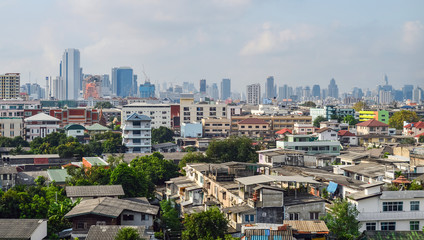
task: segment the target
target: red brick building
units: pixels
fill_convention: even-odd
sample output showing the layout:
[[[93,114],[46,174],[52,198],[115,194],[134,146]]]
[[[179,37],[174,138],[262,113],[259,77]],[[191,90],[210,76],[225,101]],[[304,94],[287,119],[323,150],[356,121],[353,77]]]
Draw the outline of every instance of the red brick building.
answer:
[[[49,111],[49,115],[59,119],[61,120],[60,126],[63,127],[69,124],[79,124],[84,126],[88,126],[97,123],[99,123],[100,119],[100,115],[97,109],[75,108],[72,108],[68,109],[52,109]]]

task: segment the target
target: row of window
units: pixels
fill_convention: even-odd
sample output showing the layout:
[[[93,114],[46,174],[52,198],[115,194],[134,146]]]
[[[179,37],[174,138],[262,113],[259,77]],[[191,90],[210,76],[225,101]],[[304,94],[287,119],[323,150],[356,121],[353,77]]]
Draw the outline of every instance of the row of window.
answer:
[[[396,222],[381,222],[380,225],[382,231],[395,231],[396,229]],[[420,230],[420,226],[419,221],[410,221],[410,229],[411,231],[415,231]],[[366,223],[366,230],[369,231],[373,231],[377,230],[377,223],[373,222],[369,223]]]
[[[299,220],[299,217],[300,213],[289,213],[289,220]],[[319,212],[310,212],[310,220],[318,220],[319,218]]]
[[[247,128],[252,129],[253,127],[254,126],[248,125]],[[256,129],[259,129],[261,127],[259,126],[255,126]],[[266,129],[267,126],[262,126],[263,129]],[[245,128],[245,126],[243,125],[241,125],[241,128]]]
[[[401,201],[397,202],[383,202],[383,207],[382,211],[384,212],[397,211],[403,211],[403,202]],[[419,207],[420,203],[419,201],[411,201],[410,204],[410,211],[419,211]]]

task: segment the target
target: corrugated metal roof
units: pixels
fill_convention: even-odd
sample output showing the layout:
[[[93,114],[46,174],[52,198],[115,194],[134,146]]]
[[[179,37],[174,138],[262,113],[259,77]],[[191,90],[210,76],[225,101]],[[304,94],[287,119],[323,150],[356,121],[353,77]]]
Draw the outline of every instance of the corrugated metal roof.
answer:
[[[330,231],[329,230],[324,221],[320,220],[306,220],[302,221],[298,220],[284,220],[283,223],[285,224],[289,224],[293,229],[293,231],[297,230],[298,232],[311,233],[324,233],[324,232],[328,233]]]
[[[236,178],[235,181],[239,182],[244,185],[250,185],[276,181],[279,182],[296,182],[311,183],[318,184],[318,182],[314,180],[313,179],[312,177],[294,176],[285,176],[265,175],[255,175],[257,176],[244,177],[240,178]]]

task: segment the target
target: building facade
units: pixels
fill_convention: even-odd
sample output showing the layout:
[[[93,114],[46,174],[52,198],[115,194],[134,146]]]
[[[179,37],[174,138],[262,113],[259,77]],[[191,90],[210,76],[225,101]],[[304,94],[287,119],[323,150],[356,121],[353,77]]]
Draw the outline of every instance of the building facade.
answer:
[[[124,98],[126,97],[135,95],[137,93],[137,89],[134,85],[134,78],[133,69],[129,67],[114,67],[116,68],[112,68],[112,93],[117,96],[120,97]]]
[[[0,99],[15,99],[19,97],[20,85],[20,73],[5,73],[7,74],[0,75]]]
[[[135,113],[148,116],[151,120],[151,128],[158,128],[162,126],[164,127],[171,128],[171,105],[167,104],[159,104],[137,103],[131,103],[133,104],[124,105],[122,108],[121,118],[121,122],[124,122],[125,119],[132,114]]]
[[[79,96],[79,93],[82,88],[80,60],[80,53],[78,49],[69,48],[65,50],[60,63],[60,74],[58,90],[58,94],[59,94],[57,98],[61,100],[77,100]]]
[[[0,117],[0,126],[1,136],[5,137],[9,137],[11,138],[19,136],[23,136],[23,128],[24,130],[23,118],[19,117]]]
[[[57,131],[59,129],[60,119],[51,116],[44,113],[40,113],[36,115],[25,119],[25,130],[26,132],[25,137],[27,141],[32,141],[34,138],[39,137],[43,138],[47,135]]]
[[[229,79],[222,79],[221,86],[221,93],[220,97],[221,100],[225,100],[231,98],[231,80]]]
[[[261,88],[259,83],[255,84],[252,84],[247,86],[247,104],[252,105],[259,105],[261,102]]]
[[[127,117],[123,123],[123,143],[127,148],[127,153],[151,153],[151,118],[145,115],[141,115],[134,113]]]

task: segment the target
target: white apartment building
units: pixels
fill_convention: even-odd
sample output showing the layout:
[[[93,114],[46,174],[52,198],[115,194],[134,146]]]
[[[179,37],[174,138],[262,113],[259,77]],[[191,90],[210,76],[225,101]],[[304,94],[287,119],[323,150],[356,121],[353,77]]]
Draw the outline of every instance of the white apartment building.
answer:
[[[134,114],[129,115],[122,124],[123,124],[123,143],[127,148],[127,153],[151,153],[151,120],[148,116],[144,115],[140,115],[136,113],[132,113]]]
[[[36,112],[41,110],[41,105],[40,101],[33,101],[11,100],[0,100],[0,116],[3,117],[27,117],[32,116],[32,114]]]
[[[398,231],[420,231],[424,225],[424,191],[420,190],[400,191],[380,191],[381,182],[374,184],[367,184],[371,186],[362,192],[355,193],[348,196],[348,200],[354,204],[355,204],[359,212],[358,219],[362,224],[360,231],[367,230]]]
[[[39,137],[46,137],[46,135],[57,131],[58,128],[61,121],[58,119],[44,113],[39,113],[39,114],[29,117],[24,120],[25,122],[26,140],[31,142],[34,138]]]
[[[20,87],[20,74],[18,73],[8,73],[0,75],[0,99],[15,99],[19,97]]]
[[[151,128],[158,128],[162,126],[169,128],[171,128],[171,105],[167,104],[160,104],[138,103],[132,103],[122,107],[121,122],[124,122],[128,117],[134,113],[147,116],[151,119]]]
[[[256,84],[252,84],[247,86],[247,104],[252,105],[259,105],[261,102],[261,91],[260,84],[258,83]]]
[[[24,130],[23,118],[17,117],[0,117],[0,126],[1,136],[5,137],[9,137],[12,138],[18,136],[23,136],[23,128]]]
[[[205,118],[230,118],[229,114],[227,110],[227,104],[219,104],[199,103],[195,104],[193,98],[189,99],[180,99],[180,122],[182,123],[201,122]]]

